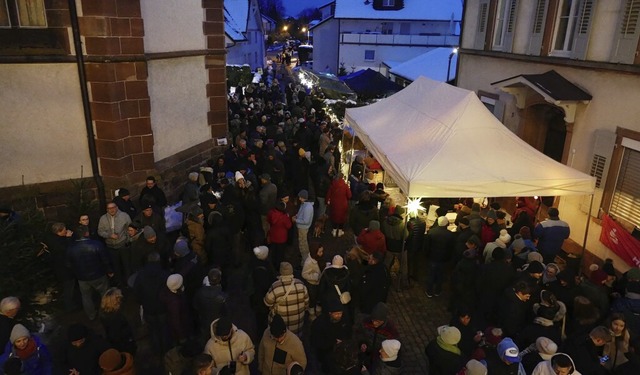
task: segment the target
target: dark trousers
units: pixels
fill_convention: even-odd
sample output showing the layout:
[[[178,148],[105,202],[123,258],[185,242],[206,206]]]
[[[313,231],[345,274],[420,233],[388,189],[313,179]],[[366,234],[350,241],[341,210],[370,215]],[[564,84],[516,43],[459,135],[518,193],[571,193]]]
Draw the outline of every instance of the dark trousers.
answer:
[[[148,326],[149,336],[153,352],[156,354],[163,356],[170,348],[167,326],[168,327],[167,315],[163,314],[153,315],[144,313],[144,318]]]
[[[442,285],[444,277],[444,267],[445,263],[441,262],[429,261],[429,272],[427,276],[427,283],[426,287],[429,294],[440,294],[442,291]]]

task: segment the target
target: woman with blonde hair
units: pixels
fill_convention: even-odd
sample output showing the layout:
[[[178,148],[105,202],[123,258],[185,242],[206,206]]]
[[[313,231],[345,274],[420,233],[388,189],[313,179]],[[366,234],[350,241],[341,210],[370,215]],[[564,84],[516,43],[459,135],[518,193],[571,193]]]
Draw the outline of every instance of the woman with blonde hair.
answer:
[[[122,303],[124,298],[121,290],[117,288],[113,287],[106,291],[101,300],[100,315],[100,320],[106,334],[106,338],[112,347],[122,352],[130,353],[131,355],[135,355],[137,347],[134,337],[132,328],[121,310]]]

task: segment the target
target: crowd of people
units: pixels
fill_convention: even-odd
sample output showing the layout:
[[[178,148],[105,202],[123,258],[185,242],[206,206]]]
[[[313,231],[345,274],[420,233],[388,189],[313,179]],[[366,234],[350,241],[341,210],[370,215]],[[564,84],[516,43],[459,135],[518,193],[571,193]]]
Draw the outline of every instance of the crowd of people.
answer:
[[[424,345],[430,374],[640,374],[636,352],[640,330],[640,269],[633,268],[619,279],[610,261],[592,271],[589,278],[554,262],[571,230],[554,207],[547,209],[548,219],[536,223],[540,208],[527,199],[518,199],[511,226],[503,209],[495,203],[486,208],[466,200],[440,202],[437,221],[428,229],[425,221],[396,204],[376,177],[380,165],[369,155],[358,155],[350,165],[343,163],[340,146],[344,131],[319,106],[321,94],[290,83],[281,88],[271,69],[265,70],[264,85],[250,85],[229,96],[230,147],[197,171],[188,171],[178,209],[167,211],[168,199],[152,175],[134,201],[128,188],[120,188],[94,227],[86,214],[71,231],[65,223],[53,223],[47,243],[64,310],[74,311],[78,289],[86,319],[100,322],[104,336],[79,321],[66,326],[66,345],[54,359],[40,339],[19,320],[20,299],[2,295],[0,309],[0,368],[4,374],[135,374],[138,349],[133,321],[146,325],[152,357],[158,359],[167,374],[404,374],[402,338],[389,311],[388,296],[402,250],[408,251],[408,277],[414,281],[426,276],[425,295],[435,303],[446,304],[452,314],[451,323],[437,328],[437,337]],[[250,327],[240,325],[231,302],[238,293],[246,295],[254,322]],[[339,239],[353,233],[353,247],[329,248],[327,238]],[[167,231],[166,213],[180,218],[178,231]],[[123,306],[128,297],[139,307],[134,318]],[[426,258],[428,267],[421,270],[419,258]],[[449,285],[449,300],[440,299]],[[455,224],[446,215],[456,212]]]

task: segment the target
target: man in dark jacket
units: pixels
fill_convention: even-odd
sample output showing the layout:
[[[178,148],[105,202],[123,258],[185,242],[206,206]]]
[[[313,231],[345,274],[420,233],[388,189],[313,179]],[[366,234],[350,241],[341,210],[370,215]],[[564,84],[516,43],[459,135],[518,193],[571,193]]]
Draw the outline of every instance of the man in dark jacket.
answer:
[[[207,278],[209,285],[204,285],[196,291],[193,301],[193,307],[198,317],[198,333],[201,340],[205,343],[211,337],[210,326],[213,321],[219,318],[225,313],[227,294],[223,291],[221,286],[222,274],[219,269],[213,268],[208,273]]]
[[[94,304],[92,291],[96,291],[101,296],[105,293],[109,286],[109,278],[113,276],[109,255],[101,242],[85,237],[80,233],[74,234],[75,243],[68,249],[67,256],[67,263],[78,281],[82,299],[83,308],[90,320],[95,320],[97,312]]]
[[[64,350],[59,362],[54,366],[56,373],[63,374],[100,375],[102,372],[98,364],[100,355],[109,348],[109,344],[101,337],[92,332],[85,326],[76,322],[68,328],[67,338],[69,343]]]
[[[132,221],[137,215],[137,209],[134,204],[130,197],[130,193],[128,189],[124,188],[120,188],[117,192],[117,196],[112,200],[117,206],[119,210],[129,215]]]
[[[531,297],[531,287],[525,281],[519,281],[511,288],[507,288],[500,304],[498,315],[505,335],[513,338],[517,336],[530,320],[530,311],[532,311],[532,307],[529,301]]]
[[[142,306],[144,321],[149,325],[150,342],[155,353],[163,355],[169,349],[167,328],[168,326],[165,305],[160,301],[159,296],[161,291],[166,288],[166,281],[169,275],[167,271],[162,268],[159,253],[153,252],[147,258],[147,263],[138,274],[135,281],[133,289],[136,300]]]
[[[603,355],[603,349],[604,345],[612,340],[612,336],[608,328],[603,326],[599,326],[592,329],[588,335],[582,335],[572,339],[568,339],[564,344],[561,351],[569,355],[574,361],[576,369],[583,375],[597,375],[606,374],[609,372],[600,364],[600,359]]]
[[[516,275],[516,271],[506,262],[504,249],[500,248],[496,248],[492,254],[493,262],[483,265],[480,271],[477,281],[477,286],[479,311],[483,314],[485,319],[490,322],[495,322],[496,320],[494,315],[495,307],[504,290],[512,283]]]
[[[141,190],[140,195],[140,206],[143,207],[152,206],[154,212],[160,215],[164,215],[164,208],[167,204],[167,200],[165,195],[163,191],[157,186],[156,180],[154,176],[148,176],[146,179],[146,186]]]
[[[426,237],[425,246],[427,253],[427,257],[429,261],[429,272],[427,277],[426,294],[428,298],[436,297],[440,295],[442,291],[443,275],[445,264],[451,259],[454,241],[454,234],[447,229],[449,222],[445,216],[440,216],[437,221],[437,225],[432,226],[427,233]]]
[[[323,371],[328,373],[332,362],[331,354],[335,346],[342,341],[350,339],[352,332],[348,313],[340,302],[337,297],[334,299],[330,299],[326,304],[321,315],[317,319],[313,321],[311,329],[311,344],[316,350],[318,360],[321,362]]]
[[[69,312],[74,309],[74,304],[73,299],[76,281],[67,265],[67,250],[74,243],[71,237],[72,232],[66,229],[65,223],[57,222],[52,224],[50,233],[48,233],[45,242],[49,249],[51,256],[51,263],[56,279],[62,287],[62,295],[65,311]]]
[[[390,280],[388,272],[383,262],[384,257],[382,253],[378,252],[369,255],[368,264],[363,275],[361,287],[362,288],[361,299],[361,304],[360,308],[362,313],[370,314],[375,305],[380,302],[386,302],[390,284]]]
[[[551,206],[548,211],[549,218],[538,224],[535,228],[534,232],[535,236],[538,240],[537,246],[539,251],[544,257],[544,263],[553,263],[556,255],[561,249],[565,239],[569,238],[570,232],[570,227],[566,222],[559,219],[559,212],[557,208]]]

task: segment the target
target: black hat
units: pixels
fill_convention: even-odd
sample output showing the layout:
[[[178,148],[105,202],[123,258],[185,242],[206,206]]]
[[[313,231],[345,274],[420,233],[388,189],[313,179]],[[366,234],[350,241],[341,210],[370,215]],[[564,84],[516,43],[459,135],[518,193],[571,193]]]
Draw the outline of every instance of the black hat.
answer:
[[[286,325],[283,319],[280,315],[276,314],[272,319],[270,326],[270,332],[272,336],[278,338],[285,334],[287,329]]]
[[[538,261],[532,261],[528,266],[526,270],[527,270],[527,272],[531,274],[536,273],[542,273],[544,270],[544,266]]]
[[[215,332],[214,332],[216,336],[228,336],[232,328],[232,324],[230,319],[227,317],[223,317],[218,320],[216,325]]]
[[[124,188],[120,188],[118,192],[118,196],[120,197],[124,197],[125,196],[130,195],[130,193],[128,189]]]

